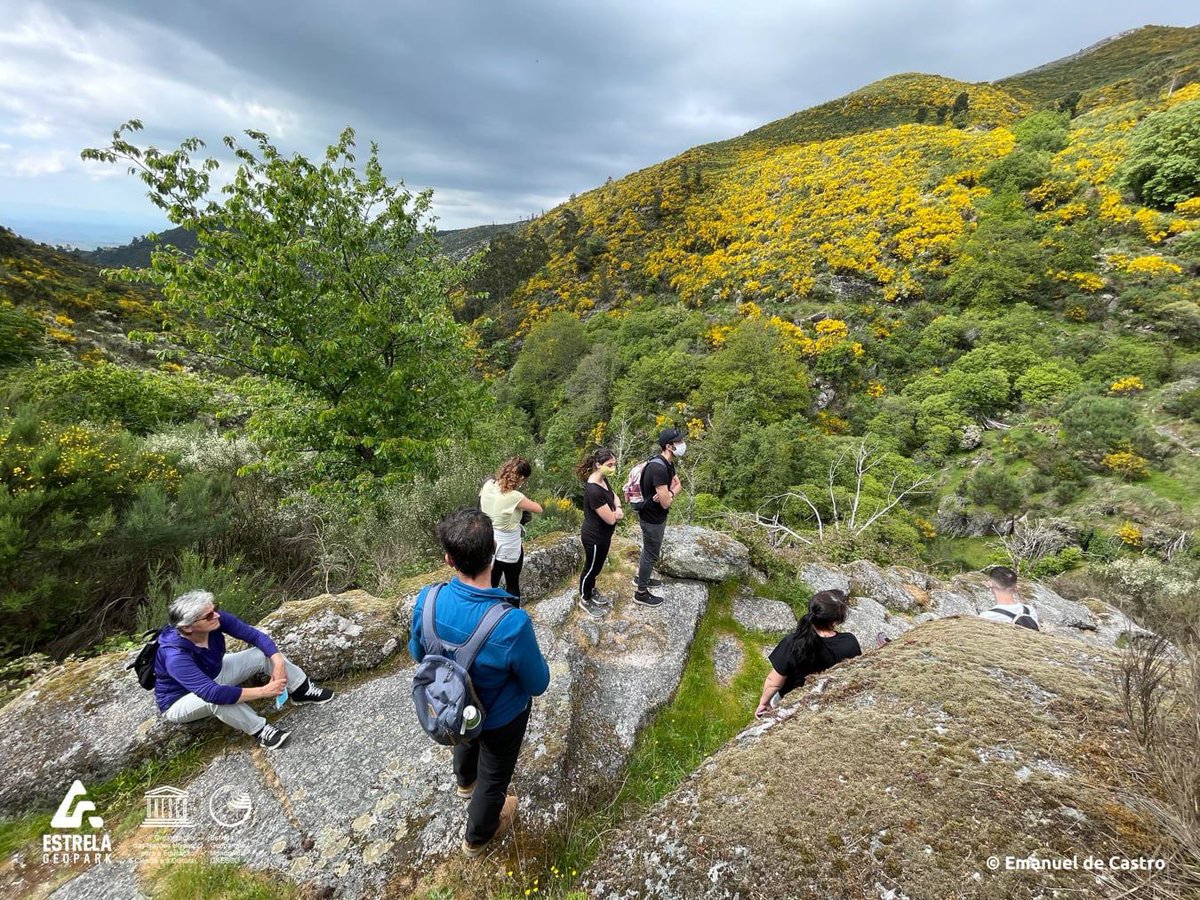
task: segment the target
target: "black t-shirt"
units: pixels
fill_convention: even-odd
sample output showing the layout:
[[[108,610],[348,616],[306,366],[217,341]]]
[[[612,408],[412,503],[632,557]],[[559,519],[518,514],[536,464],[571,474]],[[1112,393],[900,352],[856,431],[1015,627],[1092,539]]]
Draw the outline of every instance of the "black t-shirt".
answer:
[[[781,696],[804,684],[806,676],[825,670],[841,660],[861,655],[861,649],[856,637],[850,633],[839,633],[831,637],[821,637],[820,640],[825,652],[817,658],[808,660],[803,666],[796,667],[793,657],[793,641],[795,636],[794,632],[784,638],[770,654],[769,659],[776,672],[786,677],[786,682],[780,692]]]
[[[601,518],[597,510],[606,506],[616,511],[615,493],[605,478],[602,483],[585,482],[584,509],[584,518],[581,538],[583,542],[591,544],[603,543],[611,539],[616,524],[610,525]]]
[[[676,473],[675,467],[660,454],[648,461],[642,472],[642,479],[643,496],[646,501],[639,513],[640,519],[650,524],[666,523],[669,511],[658,502],[656,495],[657,486],[665,486],[669,488]]]

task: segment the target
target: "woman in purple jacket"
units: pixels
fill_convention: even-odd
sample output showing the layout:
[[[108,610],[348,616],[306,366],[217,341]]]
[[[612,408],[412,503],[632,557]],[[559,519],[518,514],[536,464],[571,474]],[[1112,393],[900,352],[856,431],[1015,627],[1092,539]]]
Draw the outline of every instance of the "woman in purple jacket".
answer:
[[[199,590],[186,593],[173,600],[168,615],[169,625],[161,630],[155,666],[157,704],[165,720],[181,725],[211,716],[256,738],[265,749],[277,749],[288,739],[289,732],[271,726],[247,704],[252,700],[280,697],[286,690],[293,702],[320,704],[333,699],[333,691],[313,685],[302,670],[285,658],[267,634],[226,612],[220,611],[211,592]],[[250,644],[251,649],[225,654],[225,634]],[[259,672],[270,678],[266,686],[245,688],[238,685]]]

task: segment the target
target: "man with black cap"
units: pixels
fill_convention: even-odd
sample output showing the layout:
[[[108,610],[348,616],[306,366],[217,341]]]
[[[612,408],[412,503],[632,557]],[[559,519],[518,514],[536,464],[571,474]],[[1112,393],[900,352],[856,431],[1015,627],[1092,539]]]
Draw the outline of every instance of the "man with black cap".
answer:
[[[663,602],[663,598],[650,592],[649,588],[662,583],[651,578],[652,569],[660,555],[669,509],[682,488],[674,466],[675,459],[687,452],[684,436],[677,428],[667,428],[661,432],[659,439],[661,453],[648,461],[642,472],[642,496],[646,499],[638,514],[643,538],[634,598],[636,602],[649,606],[657,606]]]

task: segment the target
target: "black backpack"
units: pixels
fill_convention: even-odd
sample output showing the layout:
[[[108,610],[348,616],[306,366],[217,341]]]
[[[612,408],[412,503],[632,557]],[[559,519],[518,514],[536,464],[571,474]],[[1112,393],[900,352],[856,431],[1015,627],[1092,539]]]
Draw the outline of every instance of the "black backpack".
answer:
[[[134,660],[124,668],[133,669],[141,687],[147,690],[153,690],[156,685],[155,663],[159,646],[158,638],[162,628],[147,630],[142,636],[144,640],[151,638],[142,648]]]
[[[1040,630],[1038,624],[1032,617],[1028,606],[1022,603],[1022,614],[1017,614],[1009,610],[998,607],[994,607],[990,611],[996,613],[1000,613],[1005,615],[1012,619],[1012,624],[1036,631]]]
[[[422,727],[437,743],[449,746],[466,743],[476,738],[483,729],[485,714],[468,672],[477,654],[501,620],[514,607],[507,603],[495,603],[485,614],[465,643],[456,646],[443,642],[437,635],[435,621],[435,603],[443,583],[431,587],[425,599],[422,614],[422,643],[425,653],[413,676],[412,693],[418,720]],[[473,708],[474,716],[466,711]]]

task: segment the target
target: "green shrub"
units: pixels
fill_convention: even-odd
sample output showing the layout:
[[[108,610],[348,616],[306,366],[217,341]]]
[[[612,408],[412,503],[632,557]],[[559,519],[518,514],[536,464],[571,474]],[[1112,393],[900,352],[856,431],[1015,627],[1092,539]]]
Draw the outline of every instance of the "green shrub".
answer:
[[[1074,366],[1054,359],[1030,368],[1016,380],[1015,387],[1021,396],[1022,402],[1028,405],[1041,404],[1061,399],[1079,386],[1083,382]]]
[[[1179,202],[1200,195],[1200,100],[1191,100],[1148,116],[1133,132],[1126,160],[1118,173],[1123,183],[1148,205],[1167,210]]]
[[[222,531],[226,520],[220,503],[225,483],[198,475],[181,475],[171,458],[145,450],[136,437],[114,426],[80,424],[61,426],[39,419],[32,408],[23,408],[14,416],[0,414],[0,538],[0,632],[4,648],[39,646],[51,636],[63,637],[66,630],[81,622],[89,628],[88,617],[101,605],[120,596],[136,594],[145,581],[147,564]]]
[[[45,327],[39,319],[24,309],[0,302],[0,368],[17,365],[27,362],[40,354],[43,348],[45,333]]]
[[[1069,546],[1054,554],[1042,558],[1033,565],[1030,574],[1035,578],[1041,579],[1054,577],[1081,566],[1084,561],[1083,549],[1076,546]]]
[[[46,416],[60,422],[92,421],[97,422],[115,422],[136,434],[146,434],[165,424],[190,421],[209,404],[213,388],[196,377],[182,373],[170,374],[106,363],[85,365],[63,362],[41,363],[18,379],[17,386],[24,400],[38,404]]]
[[[1048,110],[1041,110],[1014,124],[1011,128],[1019,145],[1030,150],[1056,153],[1066,147],[1069,141],[1069,115],[1065,112],[1056,112]]]
[[[1164,403],[1164,409],[1174,415],[1185,418],[1189,418],[1200,423],[1200,387],[1176,395]]]
[[[169,605],[175,597],[190,590],[205,590],[213,593],[220,608],[251,624],[256,624],[280,602],[280,596],[272,593],[269,580],[260,572],[247,567],[239,556],[218,563],[190,549],[183,551],[176,560],[155,562],[150,568],[145,602],[138,610],[137,631],[142,632],[166,624]]]

